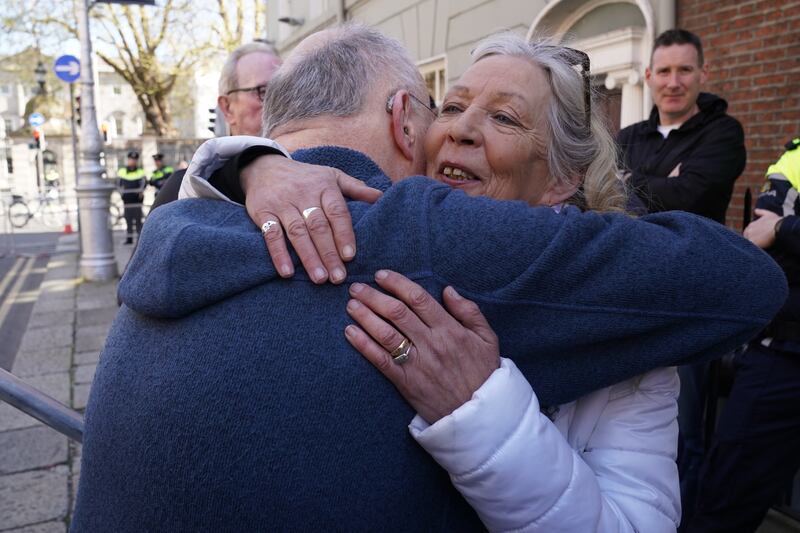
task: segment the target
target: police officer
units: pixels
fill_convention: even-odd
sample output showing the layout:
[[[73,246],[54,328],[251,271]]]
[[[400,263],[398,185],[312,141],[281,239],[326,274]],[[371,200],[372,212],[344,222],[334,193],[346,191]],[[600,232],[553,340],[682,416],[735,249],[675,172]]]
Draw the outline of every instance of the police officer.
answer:
[[[744,236],[770,254],[782,267],[789,283],[790,294],[782,310],[736,362],[736,372],[730,397],[721,415],[716,435],[701,472],[697,510],[686,531],[691,532],[751,532],[756,530],[770,507],[789,484],[800,466],[800,216],[800,137],[786,144],[787,152],[767,170],[767,181],[757,201],[755,214],[759,217],[745,229]]]
[[[160,191],[168,178],[173,174],[174,170],[173,166],[164,165],[163,161],[164,157],[162,153],[156,153],[153,158],[156,168],[151,175],[149,181],[150,185],[154,186],[156,190],[156,195]]]
[[[126,236],[125,244],[133,244],[133,234],[134,228],[138,237],[141,231],[143,214],[142,212],[143,192],[146,184],[145,173],[139,165],[139,151],[132,150],[128,152],[126,166],[118,169],[117,175],[118,179],[118,186],[124,205],[124,217],[126,221]]]

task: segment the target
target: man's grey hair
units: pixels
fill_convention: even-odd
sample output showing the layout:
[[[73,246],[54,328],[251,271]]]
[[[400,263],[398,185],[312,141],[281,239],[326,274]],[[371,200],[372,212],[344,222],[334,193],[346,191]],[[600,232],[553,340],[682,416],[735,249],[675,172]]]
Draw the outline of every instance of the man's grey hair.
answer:
[[[243,57],[252,53],[264,53],[278,57],[273,46],[263,42],[256,41],[239,46],[229,54],[222,68],[218,85],[218,96],[224,96],[230,91],[238,88],[237,67],[239,60]]]
[[[364,109],[371,88],[382,82],[388,83],[396,90],[405,89],[428,102],[423,79],[402,44],[372,28],[356,23],[349,23],[335,29],[331,39],[278,70],[269,84],[264,101],[263,122],[263,135],[268,136],[278,127],[292,121],[322,116],[346,117],[356,115]]]
[[[551,179],[556,183],[581,183],[581,191],[571,200],[579,206],[601,211],[624,210],[625,194],[616,165],[616,148],[612,137],[598,113],[596,105],[591,105],[591,114],[588,124],[585,97],[585,83],[582,75],[574,66],[580,64],[581,56],[574,50],[546,39],[528,41],[513,32],[503,32],[487,38],[479,43],[472,53],[474,63],[491,56],[512,56],[526,59],[543,70],[550,88],[551,97],[547,117],[548,139],[546,149],[546,156]],[[590,84],[590,102],[594,99]]]

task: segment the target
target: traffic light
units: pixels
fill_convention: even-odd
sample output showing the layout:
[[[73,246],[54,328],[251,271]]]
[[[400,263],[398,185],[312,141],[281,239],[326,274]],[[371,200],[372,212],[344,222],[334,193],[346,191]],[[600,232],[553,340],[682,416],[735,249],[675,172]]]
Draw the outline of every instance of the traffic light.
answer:
[[[104,122],[103,124],[102,122],[101,127],[100,127],[104,142],[108,143],[108,125]]]
[[[213,133],[216,133],[216,108],[209,108],[208,110],[210,114],[209,123],[208,129]]]
[[[81,110],[80,106],[81,102],[81,97],[82,96],[79,95],[75,96],[75,108],[76,122],[79,127],[81,124]]]
[[[36,149],[40,149],[41,147],[41,133],[39,129],[34,127],[33,132],[33,139],[32,148]]]

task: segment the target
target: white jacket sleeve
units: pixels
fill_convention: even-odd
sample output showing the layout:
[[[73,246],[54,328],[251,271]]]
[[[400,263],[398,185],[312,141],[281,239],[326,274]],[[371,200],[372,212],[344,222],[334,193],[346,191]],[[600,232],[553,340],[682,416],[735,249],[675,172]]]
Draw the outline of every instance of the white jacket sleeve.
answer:
[[[188,198],[205,198],[220,199],[234,203],[208,183],[212,173],[220,168],[230,159],[247,148],[254,146],[264,146],[278,150],[285,156],[291,158],[288,152],[278,143],[270,139],[252,136],[230,136],[211,139],[203,143],[196,151],[186,172],[179,191],[179,199]]]
[[[629,381],[626,389],[612,390],[605,408],[594,412],[596,423],[584,450],[573,450],[554,424],[540,412],[538,401],[528,382],[510,360],[502,359],[501,365],[467,403],[448,416],[429,426],[418,415],[410,425],[411,434],[449,473],[454,484],[491,531],[533,531],[552,532],[675,531],[680,516],[678,476],[675,461],[677,435],[677,376],[674,369],[657,370],[642,377],[639,382]],[[588,416],[581,420],[578,406],[573,422],[585,426]]]

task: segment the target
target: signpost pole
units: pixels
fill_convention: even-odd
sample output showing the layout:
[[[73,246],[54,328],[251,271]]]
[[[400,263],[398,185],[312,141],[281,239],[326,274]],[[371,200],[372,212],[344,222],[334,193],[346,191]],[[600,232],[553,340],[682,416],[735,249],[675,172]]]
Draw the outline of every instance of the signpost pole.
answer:
[[[115,187],[101,177],[104,170],[100,163],[100,153],[102,149],[102,140],[98,128],[95,107],[91,41],[90,37],[88,0],[81,0],[79,10],[79,38],[81,45],[81,131],[80,144],[81,160],[75,189],[78,198],[81,248],[80,266],[83,277],[89,281],[104,281],[117,277],[117,267],[114,255],[112,234],[108,219],[110,196]]]

